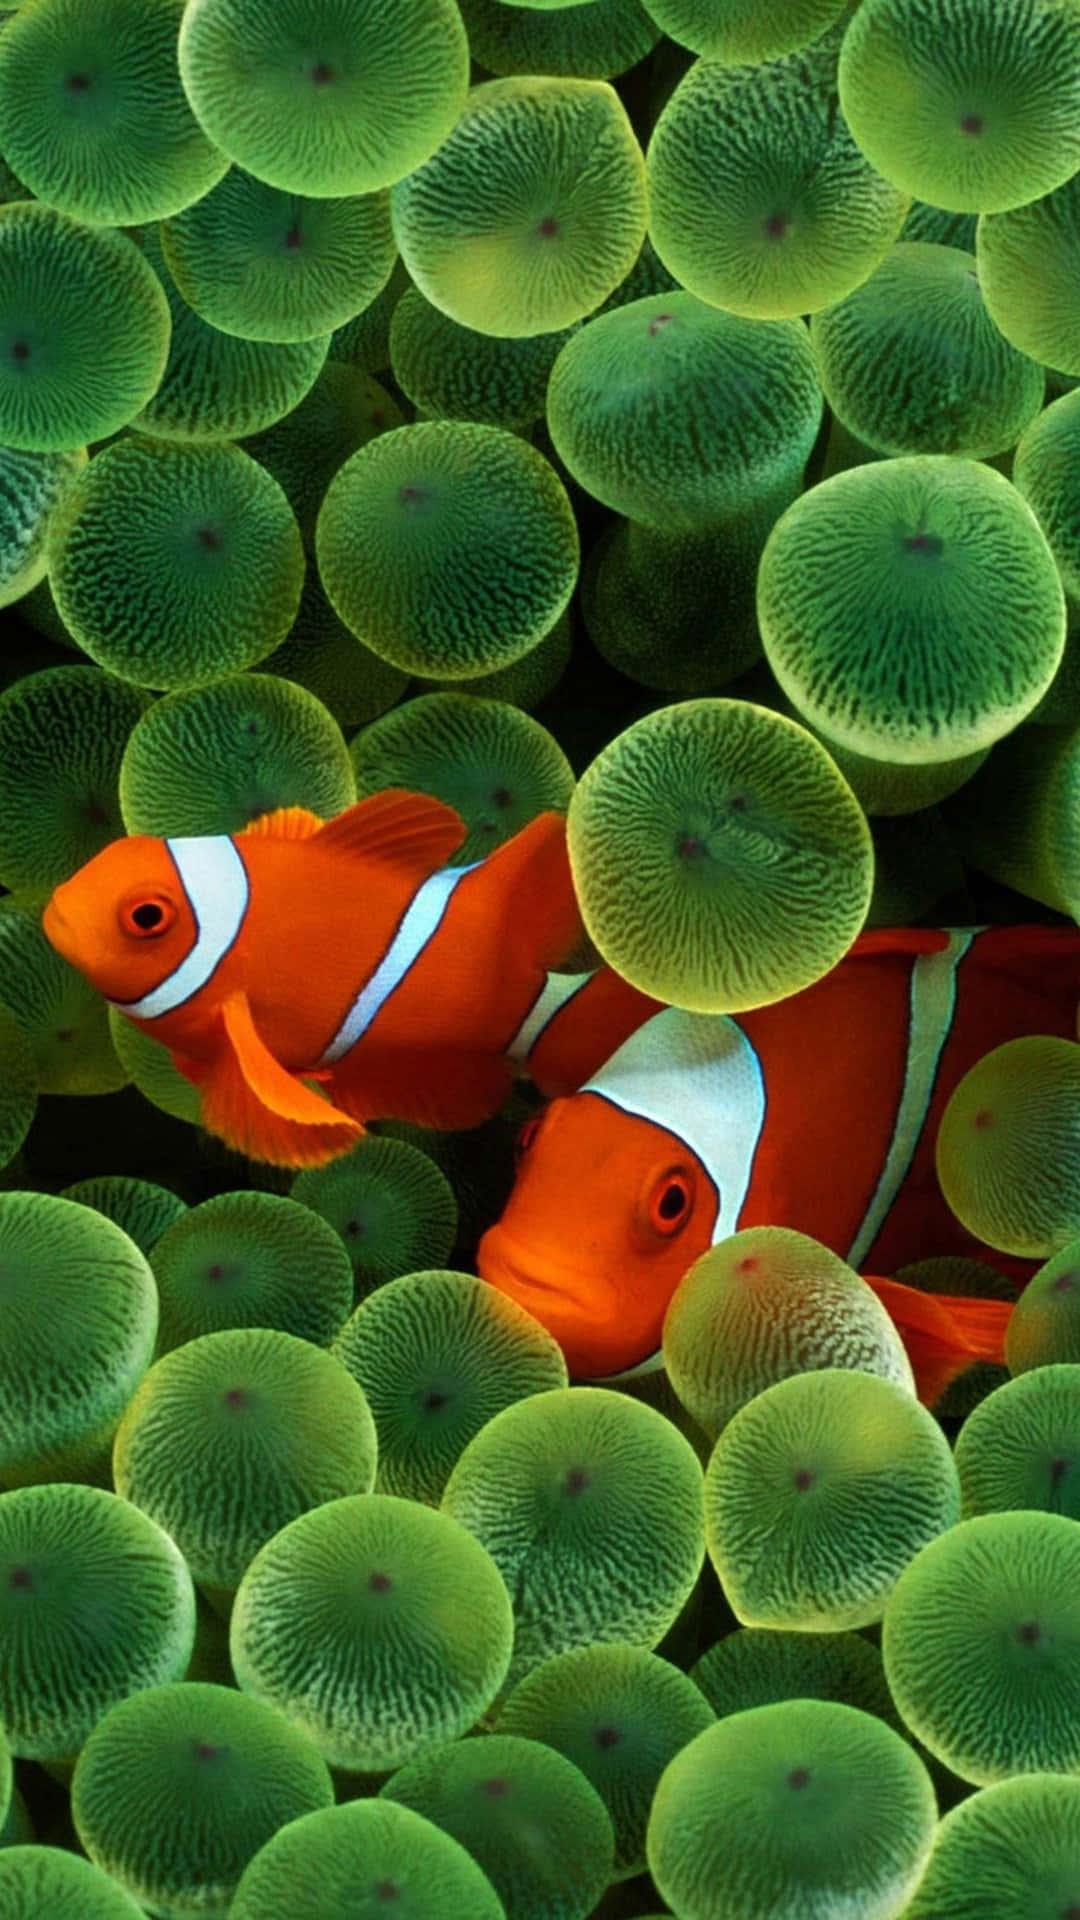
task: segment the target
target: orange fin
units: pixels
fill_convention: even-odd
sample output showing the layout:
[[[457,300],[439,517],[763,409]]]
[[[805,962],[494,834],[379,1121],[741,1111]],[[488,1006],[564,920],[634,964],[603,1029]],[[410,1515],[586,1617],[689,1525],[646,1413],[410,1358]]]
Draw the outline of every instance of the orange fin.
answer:
[[[351,857],[374,858],[425,870],[441,867],[459,847],[467,830],[457,811],[431,796],[413,793],[403,789],[386,789],[362,799],[320,827],[319,846]]]
[[[525,951],[531,964],[544,971],[556,969],[582,936],[583,924],[574,890],[566,844],[566,826],[564,814],[549,809],[536,817],[488,856],[485,865],[491,878],[505,884],[509,910],[504,964],[510,964],[511,953]]]
[[[259,815],[236,834],[235,838],[259,836],[291,840],[309,838],[323,829],[324,822],[320,816],[302,806],[287,806]]]
[[[258,1035],[245,994],[241,991],[228,996],[221,1007],[225,1034],[218,1056],[201,1080],[203,1124],[250,1157],[294,1166],[318,1164],[347,1150],[364,1130],[353,1117],[339,1111],[276,1060]]]
[[[931,1407],[952,1380],[979,1359],[1005,1366],[1004,1337],[1014,1305],[1012,1301],[926,1292],[892,1279],[863,1276],[895,1322],[911,1361],[919,1399]]]
[[[514,1085],[511,1066],[504,1056],[449,1049],[426,1049],[420,1046],[406,1057],[366,1056],[342,1063],[342,1069],[331,1075],[329,1090],[340,1107],[362,1119],[395,1119],[443,1130],[458,1130],[477,1126],[497,1112]]]

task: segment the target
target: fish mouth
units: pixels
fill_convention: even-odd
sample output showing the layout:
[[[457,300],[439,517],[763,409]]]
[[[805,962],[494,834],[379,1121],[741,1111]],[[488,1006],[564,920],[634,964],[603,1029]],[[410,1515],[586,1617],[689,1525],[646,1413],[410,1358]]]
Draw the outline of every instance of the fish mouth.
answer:
[[[514,1299],[544,1324],[551,1315],[570,1310],[576,1319],[604,1326],[610,1317],[611,1305],[603,1298],[596,1302],[597,1281],[591,1276],[579,1275],[563,1268],[560,1281],[553,1280],[525,1260],[500,1226],[494,1225],[483,1234],[477,1247],[476,1264],[480,1277]]]

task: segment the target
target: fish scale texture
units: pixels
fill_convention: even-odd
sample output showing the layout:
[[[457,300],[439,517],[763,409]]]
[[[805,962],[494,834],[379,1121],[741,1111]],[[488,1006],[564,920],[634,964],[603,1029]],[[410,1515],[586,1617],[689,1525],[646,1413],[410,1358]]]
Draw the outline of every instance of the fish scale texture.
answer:
[[[758,319],[802,315],[840,298],[867,277],[899,235],[908,207],[907,195],[876,173],[855,143],[835,100],[836,39],[832,34],[821,45],[762,65],[729,67],[717,62],[695,62],[659,116],[647,153],[650,239],[664,263],[690,292],[721,307]]]
[[[399,249],[415,284],[431,302],[461,324],[502,336],[523,336],[556,330],[582,319],[611,294],[633,267],[645,236],[646,198],[643,158],[624,106],[608,82],[533,76],[490,81],[474,89],[453,132],[431,160],[393,188],[392,213]]]
[[[450,132],[465,97],[469,70],[468,43],[453,0],[337,0],[277,0],[271,9],[261,0],[188,0],[179,38],[180,72],[190,100],[207,133],[237,164],[283,190],[325,196],[373,192],[420,166]]]
[[[701,1469],[691,1446],[671,1423],[652,1408],[608,1389],[573,1387],[533,1395],[495,1416],[466,1448],[446,1485],[441,1508],[469,1528],[493,1556],[513,1597],[516,1625],[512,1681],[550,1654],[593,1641],[618,1639],[651,1648],[663,1637],[692,1590],[703,1560]]]

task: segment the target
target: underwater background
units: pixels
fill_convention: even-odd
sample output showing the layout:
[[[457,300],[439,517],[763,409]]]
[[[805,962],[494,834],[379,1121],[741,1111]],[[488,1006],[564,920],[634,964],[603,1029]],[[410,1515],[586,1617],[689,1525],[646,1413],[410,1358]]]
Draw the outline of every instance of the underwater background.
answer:
[[[1080,3],[1068,0],[27,0],[0,10],[0,1919],[465,1920],[1077,1920],[1080,1894]]]

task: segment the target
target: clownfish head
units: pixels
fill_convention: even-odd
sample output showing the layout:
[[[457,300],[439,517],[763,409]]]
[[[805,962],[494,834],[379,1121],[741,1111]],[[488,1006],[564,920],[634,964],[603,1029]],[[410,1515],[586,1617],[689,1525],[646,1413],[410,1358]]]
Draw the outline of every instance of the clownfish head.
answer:
[[[502,1217],[482,1237],[476,1254],[479,1273],[538,1319],[562,1346],[571,1376],[597,1378],[634,1366],[659,1349],[662,1321],[671,1296],[688,1267],[711,1242],[717,1211],[717,1193],[703,1166],[676,1135],[636,1115],[625,1113],[595,1092],[585,1091],[554,1101],[522,1130],[516,1182]]]
[[[115,840],[55,889],[41,916],[43,929],[52,946],[108,999],[122,1005],[139,1001],[177,968],[194,944],[198,933],[195,916],[167,842],[147,835]]]

